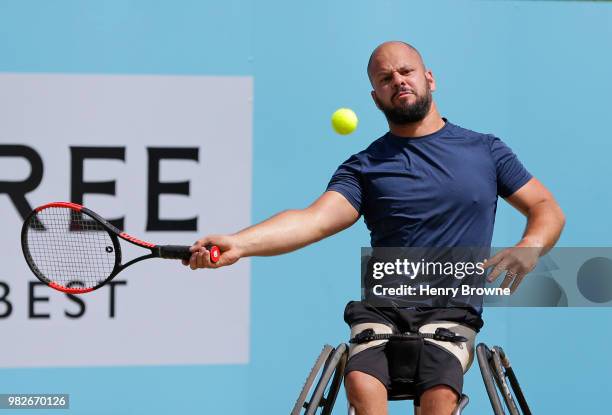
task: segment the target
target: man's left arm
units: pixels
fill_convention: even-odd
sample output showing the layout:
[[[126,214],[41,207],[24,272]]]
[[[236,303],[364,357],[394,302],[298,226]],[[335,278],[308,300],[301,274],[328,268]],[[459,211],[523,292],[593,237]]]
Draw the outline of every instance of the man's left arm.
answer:
[[[543,255],[547,252],[555,245],[559,238],[565,223],[565,217],[560,207],[548,189],[536,178],[533,178],[513,194],[506,198],[507,202],[527,217],[527,225],[522,238],[517,246],[543,248],[539,255]]]
[[[561,209],[551,193],[537,178],[532,178],[518,190],[504,200],[527,217],[527,225],[522,237],[514,249],[507,249],[500,252],[487,262],[486,268],[494,267],[488,278],[489,283],[494,281],[502,272],[506,271],[506,276],[501,286],[503,288],[510,286],[512,292],[514,292],[524,277],[535,268],[538,258],[548,252],[557,242],[565,223],[565,217]]]

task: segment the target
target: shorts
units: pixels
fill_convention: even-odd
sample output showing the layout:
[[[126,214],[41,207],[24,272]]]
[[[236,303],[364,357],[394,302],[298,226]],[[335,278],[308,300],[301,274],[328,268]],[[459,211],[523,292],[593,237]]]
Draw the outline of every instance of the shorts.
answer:
[[[425,341],[422,348],[415,377],[412,383],[404,383],[392,382],[389,372],[389,365],[394,363],[388,360],[384,344],[372,347],[355,354],[348,361],[345,370],[345,374],[354,371],[360,371],[375,377],[386,387],[389,397],[408,394],[414,396],[414,406],[420,406],[420,397],[426,390],[438,385],[447,385],[461,397],[463,384],[463,369],[459,360],[452,354],[435,344]],[[393,326],[397,332],[417,332],[419,327],[428,322],[439,320],[456,321],[469,326],[477,331],[482,327],[483,323],[479,316],[466,309],[449,308],[443,309],[409,309],[375,308],[358,301],[352,301],[347,304],[344,314],[344,319],[349,326],[361,323],[372,322],[381,323]]]

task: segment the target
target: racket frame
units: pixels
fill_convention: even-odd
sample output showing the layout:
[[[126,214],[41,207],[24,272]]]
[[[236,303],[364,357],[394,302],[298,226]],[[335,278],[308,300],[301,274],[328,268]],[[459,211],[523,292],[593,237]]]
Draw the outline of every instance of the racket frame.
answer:
[[[190,251],[187,256],[188,246],[166,245],[158,245],[144,241],[120,230],[96,213],[81,205],[70,202],[53,202],[38,207],[31,212],[26,218],[23,224],[21,234],[21,242],[23,254],[30,269],[38,279],[54,289],[70,294],[80,294],[93,291],[105,285],[124,269],[133,264],[146,259],[154,258],[187,259],[191,256]],[[94,287],[80,288],[66,287],[58,284],[44,276],[36,266],[30,254],[27,241],[27,236],[30,229],[29,225],[31,218],[46,209],[55,207],[58,208],[67,208],[80,213],[83,213],[91,218],[106,230],[112,242],[115,253],[115,262],[113,270],[108,277]],[[119,238],[120,238],[132,244],[151,251],[150,253],[133,259],[124,264],[121,264],[122,254]],[[216,251],[213,258],[218,258],[219,253],[217,247],[211,247]],[[211,251],[211,260],[214,254]]]

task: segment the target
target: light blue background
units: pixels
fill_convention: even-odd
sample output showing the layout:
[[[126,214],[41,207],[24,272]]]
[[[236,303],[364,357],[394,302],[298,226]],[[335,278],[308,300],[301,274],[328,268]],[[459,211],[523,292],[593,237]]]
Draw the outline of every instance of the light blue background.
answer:
[[[569,219],[560,246],[609,246],[612,242],[610,176],[610,97],[612,93],[612,5],[608,3],[541,1],[420,1],[360,0],[293,2],[281,1],[127,1],[48,1],[0,0],[0,72],[241,75],[255,76],[253,221],[259,221],[282,209],[304,207],[321,193],[336,165],[384,133],[387,124],[370,100],[365,68],[370,51],[383,40],[407,40],[419,48],[439,83],[435,98],[444,116],[465,127],[501,136],[519,155],[526,166],[552,190]],[[346,340],[346,328],[341,318],[345,302],[359,296],[359,247],[369,242],[362,222],[346,232],[290,255],[253,260],[251,364],[232,366],[163,367],[0,370],[0,392],[62,392],[72,394],[70,414],[221,414],[288,413],[311,364],[324,342],[335,344]],[[494,309],[485,311],[486,324],[478,340],[502,344],[509,353],[535,414],[603,413],[612,389],[609,380],[612,364],[609,353],[611,309]],[[517,242],[525,220],[500,200],[494,243],[497,247]],[[342,105],[353,108],[361,118],[358,132],[345,138],[333,134],[328,121],[331,112]],[[472,397],[467,413],[491,413],[476,365],[466,377],[465,391]],[[409,403],[392,403],[392,413],[408,413]],[[344,413],[345,399],[341,398],[335,413]],[[110,340],[107,347],[121,348]]]

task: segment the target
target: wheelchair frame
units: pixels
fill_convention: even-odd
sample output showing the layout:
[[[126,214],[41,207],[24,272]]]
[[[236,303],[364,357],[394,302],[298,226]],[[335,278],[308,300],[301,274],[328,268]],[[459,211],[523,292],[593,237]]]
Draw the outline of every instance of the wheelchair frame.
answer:
[[[348,346],[342,343],[335,348],[329,345],[324,346],[306,380],[290,415],[331,415],[343,379],[344,371],[348,357]],[[476,355],[487,393],[491,402],[494,415],[506,415],[499,395],[501,395],[504,403],[510,415],[532,415],[515,374],[505,353],[501,347],[495,346],[490,349],[483,343],[479,343],[476,348]],[[468,396],[463,394],[452,415],[460,415],[469,402]],[[410,396],[391,397],[388,400],[409,400],[414,398]],[[354,409],[349,405],[349,415],[355,415]]]

